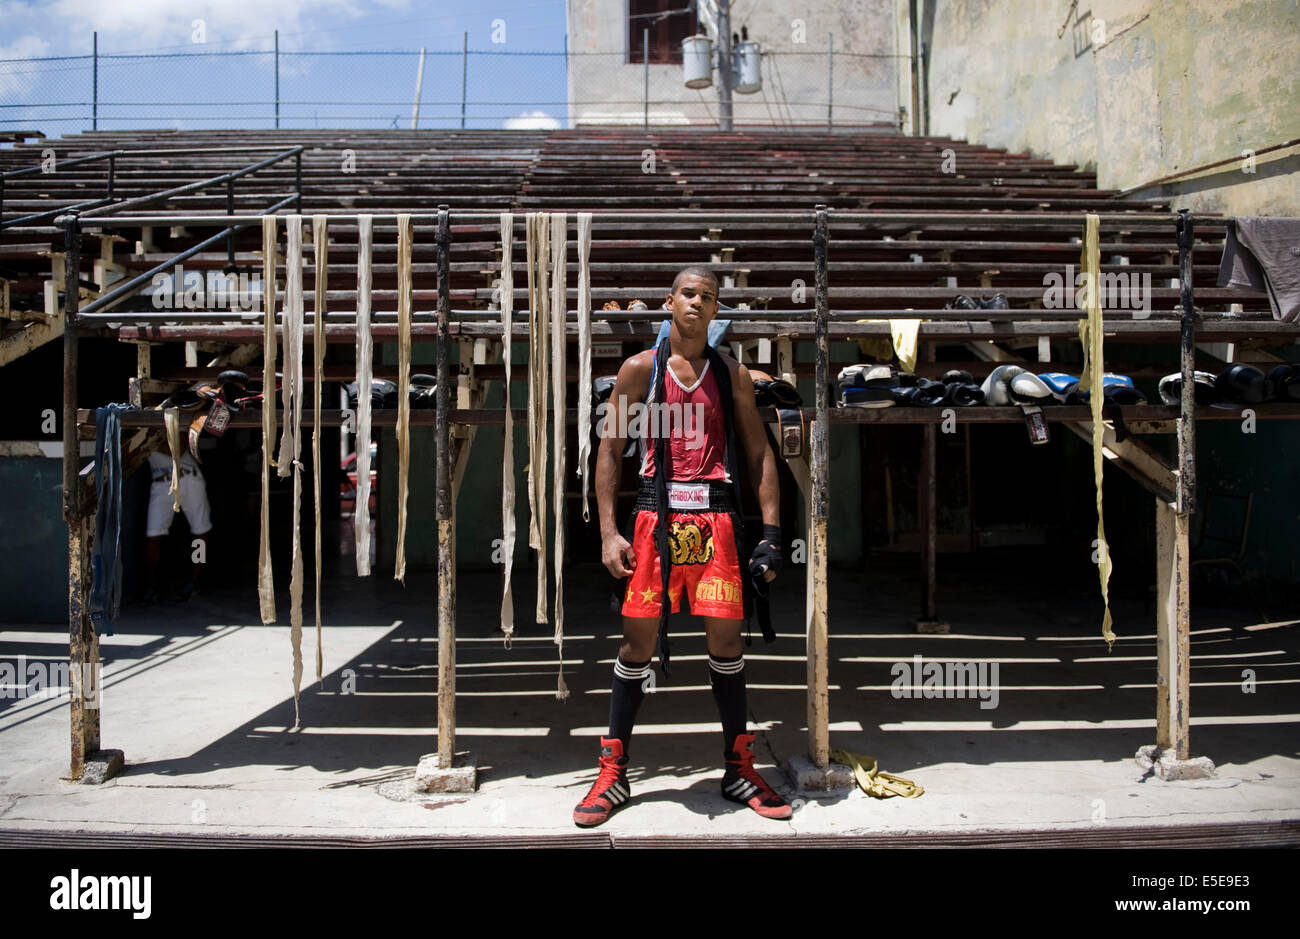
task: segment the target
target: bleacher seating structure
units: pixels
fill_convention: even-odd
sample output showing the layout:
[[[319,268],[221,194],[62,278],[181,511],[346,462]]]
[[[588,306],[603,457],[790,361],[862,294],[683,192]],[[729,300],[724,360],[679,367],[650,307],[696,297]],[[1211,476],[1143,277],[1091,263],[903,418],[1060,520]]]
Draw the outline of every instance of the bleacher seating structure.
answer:
[[[646,344],[657,331],[667,275],[685,264],[705,264],[719,273],[737,355],[787,377],[812,377],[814,366],[796,361],[794,345],[815,340],[813,207],[828,211],[829,340],[888,337],[890,318],[921,318],[918,374],[935,377],[950,368],[967,368],[979,382],[995,364],[1038,352],[1037,370],[1053,370],[1052,343],[1077,343],[1078,309],[1042,309],[1047,278],[1078,266],[1084,213],[1100,215],[1102,272],[1150,276],[1150,311],[1106,310],[1106,339],[1177,346],[1182,325],[1175,219],[1165,203],[1129,199],[1096,188],[1094,175],[1074,167],[945,139],[884,135],[582,129],[577,131],[275,131],[101,132],[0,150],[0,171],[31,167],[51,145],[60,159],[116,149],[114,196],[136,199],[249,165],[250,155],[228,147],[302,148],[300,167],[286,159],[238,179],[232,195],[221,185],[119,213],[107,205],[84,230],[82,302],[87,303],[221,230],[221,215],[252,216],[296,193],[301,213],[331,215],[327,342],[352,344],[357,214],[375,214],[374,293],[376,343],[396,341],[396,213],[415,214],[414,299],[417,339],[433,339],[439,288],[432,219],[441,205],[451,209],[450,339],[462,343],[460,395],[449,420],[463,427],[501,420],[480,407],[485,382],[501,378],[499,314],[491,309],[500,253],[496,212],[515,211],[519,238],[525,211],[594,211],[591,275],[595,339]],[[141,343],[141,372],[131,381],[136,403],[152,405],[169,389],[211,377],[212,365],[148,368],[150,342],[221,342],[227,349],[214,360],[243,364],[255,379],[261,319],[224,310],[158,311],[147,290],[78,321],[82,329]],[[44,223],[6,227],[0,234],[0,271],[5,299],[0,365],[26,346],[21,335],[61,316],[62,229]],[[1227,219],[1196,216],[1190,260],[1197,286],[1197,342],[1294,340],[1295,326],[1273,322],[1265,295],[1212,287]],[[4,191],[3,220],[80,202],[104,187],[103,167],[82,163],[66,170],[11,178]],[[255,225],[184,261],[187,270],[262,270],[260,228]],[[1133,439],[1107,456],[1169,501],[1168,469]],[[939,423],[938,409],[831,410],[830,421]],[[1007,296],[1008,310],[950,310],[944,304],[959,294]],[[576,255],[570,214],[568,338],[575,343]],[[1090,416],[1085,408],[1051,408],[1051,419],[1086,431]],[[1131,419],[1170,423],[1179,415],[1176,407],[1134,407]],[[515,310],[528,304],[522,246],[515,246]],[[1019,421],[1016,408],[971,409],[962,420]],[[605,301],[647,300],[651,312],[600,312]],[[825,757],[825,708],[810,733],[813,758]],[[131,151],[210,148],[206,154],[131,156]],[[968,349],[960,360],[929,354],[939,343]],[[1269,405],[1261,416],[1297,417],[1295,405]],[[349,381],[352,368],[334,361],[325,378]],[[810,695],[824,694],[825,675],[814,676],[810,657]],[[158,426],[158,414],[134,415],[134,426]],[[614,370],[618,357],[596,360],[595,374]],[[527,339],[526,317],[516,317],[514,341]],[[807,494],[812,475],[806,465],[795,474]],[[1164,626],[1186,630],[1169,608]],[[307,315],[315,299],[305,274]],[[1198,408],[1197,418],[1231,417]]]

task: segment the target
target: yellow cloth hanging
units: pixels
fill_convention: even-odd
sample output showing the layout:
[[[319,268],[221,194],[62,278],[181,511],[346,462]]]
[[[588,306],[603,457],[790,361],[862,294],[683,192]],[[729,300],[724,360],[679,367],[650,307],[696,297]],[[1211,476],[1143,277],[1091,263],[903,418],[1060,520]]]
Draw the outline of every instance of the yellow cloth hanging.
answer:
[[[905,372],[914,373],[917,359],[917,347],[920,319],[890,319],[890,325],[894,351],[898,358],[901,367]]]
[[[891,339],[873,337],[861,338],[857,340],[860,351],[863,355],[879,361],[887,360],[896,355],[903,371],[913,373],[916,365],[919,327],[922,322],[918,319],[889,319]],[[878,323],[887,321],[876,319],[858,319],[857,323]]]
[[[1103,351],[1103,321],[1099,288],[1099,215],[1086,214],[1080,266],[1084,282],[1076,301],[1078,308],[1087,310],[1087,318],[1079,321],[1079,336],[1085,358],[1078,387],[1080,391],[1088,391],[1092,425],[1092,442],[1097,514],[1097,551],[1100,585],[1104,607],[1102,635],[1108,644],[1108,652],[1115,640],[1108,598],[1108,583],[1113,570],[1105,534],[1102,498],[1103,472],[1103,443],[1105,428],[1102,421],[1104,356]]]
[[[900,796],[907,798],[917,798],[926,791],[923,787],[908,779],[879,770],[875,757],[836,749],[830,752],[830,761],[850,766],[860,787],[866,793],[877,798]]]

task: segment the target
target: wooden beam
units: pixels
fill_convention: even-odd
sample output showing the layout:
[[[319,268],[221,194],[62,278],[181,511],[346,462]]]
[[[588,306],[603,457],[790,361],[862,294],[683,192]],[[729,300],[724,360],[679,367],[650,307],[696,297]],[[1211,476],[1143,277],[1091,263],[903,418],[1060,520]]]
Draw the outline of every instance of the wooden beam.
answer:
[[[1171,501],[1176,498],[1178,483],[1178,472],[1166,462],[1162,456],[1130,433],[1122,443],[1117,441],[1114,429],[1107,424],[1103,433],[1103,455],[1109,462],[1123,470],[1156,497]],[[1067,422],[1063,425],[1083,439],[1092,448],[1092,423],[1088,421]]]
[[[1190,625],[1189,608],[1189,516],[1179,514],[1174,504],[1164,499],[1156,499],[1157,555],[1157,747],[1160,752],[1173,748],[1177,760],[1189,759],[1189,665],[1190,661],[1189,642]]]
[[[89,619],[88,600],[90,587],[89,518],[83,515],[68,521],[68,559],[69,581],[68,605],[70,652],[70,710],[71,752],[69,778],[78,781],[83,775],[87,759],[100,749],[100,733],[99,654],[97,637]]]
[[[1159,498],[1173,499],[1178,489],[1178,473],[1159,454],[1131,434],[1121,443],[1117,441],[1113,428],[1107,425],[1103,437],[1103,454],[1108,461],[1120,468]],[[967,345],[975,355],[987,361],[1028,366],[1032,364],[992,343],[973,343]],[[1092,422],[1087,420],[1061,422],[1092,447]],[[1050,417],[1054,409],[1046,409],[1046,414]]]
[[[43,322],[31,322],[20,330],[0,339],[0,368],[33,350],[63,335],[65,322],[62,315],[57,315]]]

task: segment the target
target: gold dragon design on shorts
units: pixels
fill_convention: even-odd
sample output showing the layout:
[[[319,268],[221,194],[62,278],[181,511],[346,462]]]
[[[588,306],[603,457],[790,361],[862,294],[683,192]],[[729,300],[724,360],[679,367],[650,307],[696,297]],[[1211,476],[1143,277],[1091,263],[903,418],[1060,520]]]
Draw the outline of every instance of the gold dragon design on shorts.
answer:
[[[714,557],[713,533],[711,526],[707,521],[696,522],[692,521],[672,521],[669,535],[670,555],[672,565],[694,565],[705,564]]]

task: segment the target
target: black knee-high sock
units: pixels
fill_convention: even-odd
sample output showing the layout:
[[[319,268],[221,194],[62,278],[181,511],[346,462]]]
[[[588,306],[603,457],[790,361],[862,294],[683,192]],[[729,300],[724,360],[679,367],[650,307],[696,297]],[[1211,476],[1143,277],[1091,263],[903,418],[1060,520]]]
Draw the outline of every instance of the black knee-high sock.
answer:
[[[624,754],[628,754],[631,734],[639,707],[644,697],[643,684],[650,672],[649,661],[638,663],[626,663],[621,657],[616,659],[611,697],[609,737],[621,739]]]
[[[723,727],[724,749],[729,750],[734,743],[736,736],[746,732],[747,718],[746,689],[742,656],[729,657],[719,657],[709,653],[709,670],[712,689]]]

